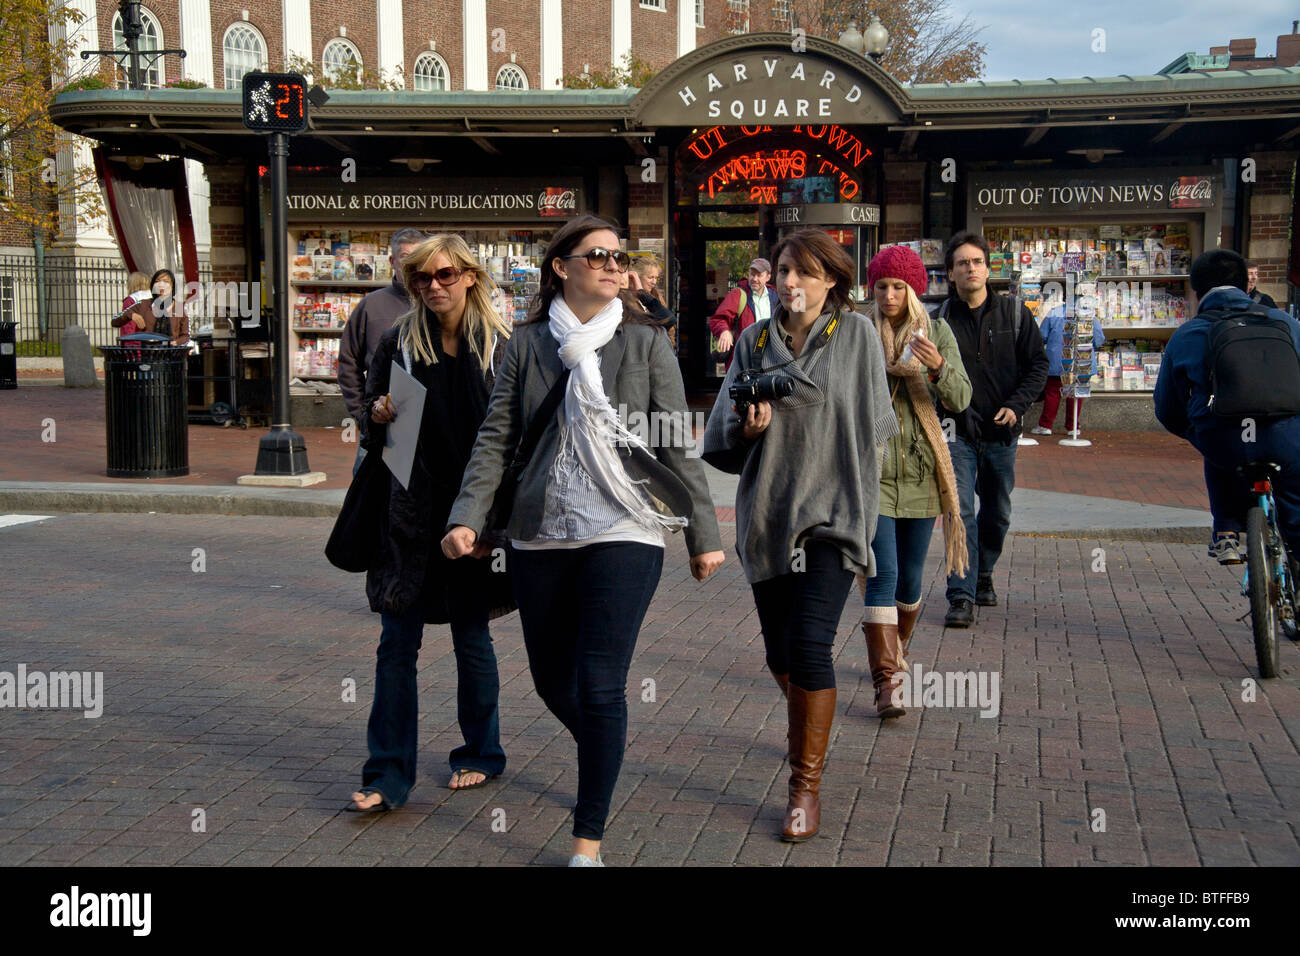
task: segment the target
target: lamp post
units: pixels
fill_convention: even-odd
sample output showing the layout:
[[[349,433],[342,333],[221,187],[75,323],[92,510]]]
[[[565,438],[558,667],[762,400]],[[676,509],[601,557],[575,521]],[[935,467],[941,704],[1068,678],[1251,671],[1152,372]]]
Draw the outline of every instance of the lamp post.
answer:
[[[871,21],[863,36],[863,46],[864,52],[878,62],[882,58],[888,47],[890,38],[888,31],[880,22],[879,17],[873,14]]]

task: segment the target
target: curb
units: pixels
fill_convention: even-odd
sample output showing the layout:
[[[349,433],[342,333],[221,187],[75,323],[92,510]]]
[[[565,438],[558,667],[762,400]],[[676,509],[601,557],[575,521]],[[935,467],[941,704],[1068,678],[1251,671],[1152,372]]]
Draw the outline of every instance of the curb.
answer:
[[[1208,523],[1204,526],[1177,526],[1144,528],[1090,529],[1033,531],[1010,529],[1009,534],[1031,537],[1088,540],[1099,540],[1184,544],[1205,544],[1209,541],[1210,527]]]
[[[0,488],[0,511],[43,513],[134,513],[191,514],[324,518],[335,518],[341,509],[343,491],[337,492],[337,500],[323,499],[313,500],[274,494],[250,494],[246,492],[216,493],[158,492],[149,491],[137,492],[106,491],[100,492]]]
[[[0,486],[0,511],[24,513],[114,513],[200,514],[281,517],[334,518],[338,515],[345,492],[341,490],[309,492],[293,489],[236,489],[213,491],[188,491],[181,486],[166,490],[114,490],[95,491],[82,489],[18,488]],[[1180,544],[1204,544],[1208,538],[1209,522],[1204,526],[1185,526],[1026,530],[1012,528],[1008,533],[1019,536],[1063,539],[1125,541]]]

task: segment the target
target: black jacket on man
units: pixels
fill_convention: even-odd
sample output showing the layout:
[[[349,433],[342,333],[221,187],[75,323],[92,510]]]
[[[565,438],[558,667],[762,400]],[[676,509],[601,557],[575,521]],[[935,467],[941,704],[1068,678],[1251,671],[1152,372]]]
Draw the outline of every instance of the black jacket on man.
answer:
[[[970,441],[996,441],[1009,444],[1017,439],[1028,408],[1043,391],[1048,375],[1049,363],[1038,326],[1028,309],[1021,304],[1020,329],[1016,336],[1014,317],[1015,300],[989,291],[985,301],[974,312],[955,294],[946,303],[946,318],[956,337],[961,358],[972,385],[972,399],[966,411],[956,416],[957,434]],[[1015,426],[995,425],[993,419],[1001,407],[1008,407],[1017,415]]]
[[[1257,287],[1248,294],[1250,298],[1255,302],[1263,305],[1269,308],[1279,308],[1275,300]]]
[[[366,375],[372,363],[381,338],[411,306],[410,300],[398,277],[394,276],[389,286],[367,294],[353,310],[341,336],[338,380],[348,414],[359,421],[363,418],[362,401],[367,389]]]

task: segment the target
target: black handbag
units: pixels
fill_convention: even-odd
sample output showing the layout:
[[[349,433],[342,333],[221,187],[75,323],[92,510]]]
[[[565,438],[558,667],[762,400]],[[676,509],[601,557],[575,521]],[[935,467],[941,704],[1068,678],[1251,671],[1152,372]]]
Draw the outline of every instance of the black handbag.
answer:
[[[498,543],[506,537],[505,532],[513,507],[519,479],[530,460],[544,430],[553,418],[563,398],[570,371],[566,368],[548,393],[517,448],[510,465],[506,468],[488,514],[483,535],[485,544]]]
[[[355,573],[368,571],[375,561],[381,546],[385,515],[389,506],[390,483],[389,472],[382,460],[382,455],[377,448],[367,453],[349,487],[340,512],[325,548],[325,554],[330,563],[342,570]]]

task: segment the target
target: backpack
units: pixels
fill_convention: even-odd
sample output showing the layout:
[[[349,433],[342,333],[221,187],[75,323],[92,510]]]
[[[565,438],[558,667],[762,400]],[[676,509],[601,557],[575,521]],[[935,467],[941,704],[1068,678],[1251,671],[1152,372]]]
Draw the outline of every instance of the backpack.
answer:
[[[1210,392],[1208,407],[1219,418],[1237,420],[1247,417],[1277,419],[1300,414],[1300,355],[1297,351],[1289,324],[1283,319],[1271,317],[1266,307],[1253,305],[1248,308],[1228,310],[1216,315],[1213,311],[1203,315],[1212,320],[1206,353],[1206,376]]]

